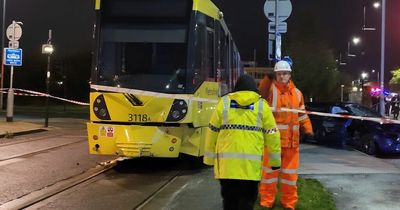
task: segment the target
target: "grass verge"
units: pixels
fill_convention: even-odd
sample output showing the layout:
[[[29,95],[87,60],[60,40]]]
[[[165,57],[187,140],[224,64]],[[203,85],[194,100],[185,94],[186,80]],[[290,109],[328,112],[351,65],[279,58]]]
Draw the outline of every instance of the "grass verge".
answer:
[[[296,207],[296,210],[336,210],[335,204],[331,194],[326,190],[318,180],[306,178],[307,179],[299,178],[297,183],[298,189],[299,200]],[[275,206],[272,210],[284,210],[280,203],[280,193],[275,202]],[[267,209],[259,205],[259,200],[257,200],[254,210],[263,210]]]

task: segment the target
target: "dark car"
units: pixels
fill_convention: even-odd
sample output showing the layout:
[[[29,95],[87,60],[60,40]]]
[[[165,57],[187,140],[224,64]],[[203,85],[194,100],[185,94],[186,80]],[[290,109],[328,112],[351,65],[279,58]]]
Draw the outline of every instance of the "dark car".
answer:
[[[314,136],[312,139],[306,139],[306,141],[313,141],[317,143],[340,147],[345,147],[345,145],[350,145],[368,154],[374,155],[393,154],[400,154],[400,125],[392,123],[382,123],[366,120],[342,118],[323,116],[313,115],[309,115],[313,126]],[[374,110],[355,103],[306,103],[306,110],[326,113],[356,116],[382,118],[382,116]]]

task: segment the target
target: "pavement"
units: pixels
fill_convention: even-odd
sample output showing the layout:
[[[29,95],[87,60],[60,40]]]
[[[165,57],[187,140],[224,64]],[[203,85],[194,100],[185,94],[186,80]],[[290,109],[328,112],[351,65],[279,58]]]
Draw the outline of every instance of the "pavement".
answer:
[[[398,210],[398,195],[400,195],[400,190],[398,187],[400,183],[400,168],[382,159],[370,156],[361,152],[352,150],[336,149],[309,144],[301,144],[300,149],[300,162],[299,176],[305,178],[311,178],[319,180],[323,185],[332,195],[338,210],[353,210],[357,209],[370,210],[382,209],[383,210]],[[213,177],[213,168],[208,168],[199,173],[184,175],[179,177],[162,191],[155,195],[153,199],[144,205],[140,210],[165,209],[178,210],[182,209],[201,210],[211,209],[222,210],[222,206],[219,183]]]
[[[4,121],[0,121],[0,138],[10,138],[17,135],[21,135],[31,133],[43,131],[49,128],[45,128],[43,124],[27,122],[20,121],[6,122],[4,118]]]
[[[6,138],[11,138],[15,136],[49,130],[54,129],[58,127],[74,127],[74,121],[81,122],[86,120],[88,114],[80,110],[75,110],[69,106],[67,111],[59,106],[55,107],[51,107],[50,116],[48,120],[48,127],[45,127],[45,113],[42,107],[16,106],[14,108],[13,118],[12,122],[6,122],[6,110],[0,109],[0,143],[4,142]]]

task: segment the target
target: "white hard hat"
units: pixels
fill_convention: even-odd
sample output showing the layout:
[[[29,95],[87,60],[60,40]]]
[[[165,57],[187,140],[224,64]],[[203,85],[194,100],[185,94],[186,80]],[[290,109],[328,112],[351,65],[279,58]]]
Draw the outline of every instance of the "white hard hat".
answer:
[[[286,71],[291,72],[292,70],[290,64],[286,61],[283,60],[279,61],[275,64],[274,71],[275,72]]]

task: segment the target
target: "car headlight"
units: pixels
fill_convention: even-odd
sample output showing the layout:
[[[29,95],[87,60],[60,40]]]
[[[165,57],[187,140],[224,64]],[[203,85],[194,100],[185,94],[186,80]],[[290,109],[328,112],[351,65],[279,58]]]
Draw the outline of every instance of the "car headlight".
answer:
[[[175,99],[169,112],[167,119],[167,121],[172,122],[176,122],[181,120],[186,116],[188,109],[187,103],[183,100],[179,99]]]
[[[93,104],[93,111],[96,116],[97,117],[102,120],[109,120],[111,119],[106,105],[105,100],[103,95],[99,95],[94,101]]]

